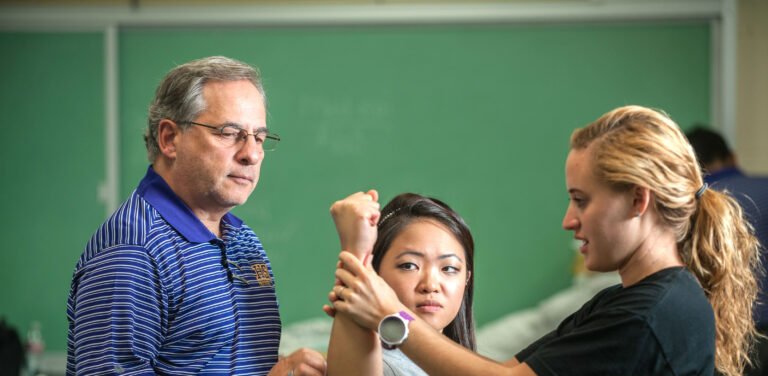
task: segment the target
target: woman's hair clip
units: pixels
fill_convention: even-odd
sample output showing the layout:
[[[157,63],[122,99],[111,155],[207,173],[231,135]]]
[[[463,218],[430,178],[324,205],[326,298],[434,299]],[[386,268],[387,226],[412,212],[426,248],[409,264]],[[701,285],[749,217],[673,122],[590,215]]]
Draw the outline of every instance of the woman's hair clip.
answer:
[[[387,220],[403,208],[401,207],[399,207],[391,211],[385,215],[380,218],[378,225],[380,226]]]

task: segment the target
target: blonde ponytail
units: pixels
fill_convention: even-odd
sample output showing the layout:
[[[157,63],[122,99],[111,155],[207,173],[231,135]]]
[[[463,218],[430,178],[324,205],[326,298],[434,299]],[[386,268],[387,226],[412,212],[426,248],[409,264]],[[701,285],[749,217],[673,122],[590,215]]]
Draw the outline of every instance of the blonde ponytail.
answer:
[[[749,363],[748,357],[751,345],[757,335],[752,315],[752,306],[756,298],[758,289],[755,272],[760,270],[759,259],[759,245],[750,225],[744,218],[742,210],[738,203],[727,194],[712,190],[706,190],[698,200],[698,207],[691,219],[691,229],[688,237],[683,240],[679,247],[680,252],[689,269],[694,273],[704,289],[712,307],[716,321],[716,366],[719,372],[728,376],[741,375],[745,365]]]

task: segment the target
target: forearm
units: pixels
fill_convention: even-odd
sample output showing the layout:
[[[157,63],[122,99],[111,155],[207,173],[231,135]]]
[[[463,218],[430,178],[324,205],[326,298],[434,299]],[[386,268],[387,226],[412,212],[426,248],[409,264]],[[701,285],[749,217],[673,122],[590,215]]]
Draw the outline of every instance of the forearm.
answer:
[[[327,376],[349,375],[378,376],[382,375],[382,351],[378,336],[373,331],[359,326],[347,315],[339,313],[335,316],[327,355],[328,371]]]
[[[446,375],[502,375],[525,376],[536,376],[524,363],[513,367],[511,363],[501,364],[472,352],[447,338],[434,330],[425,322],[417,319],[409,324],[410,333],[408,339],[400,348],[405,354],[428,374],[437,376]]]
[[[520,363],[516,356],[512,358],[508,360],[503,363],[505,366],[512,367],[519,365]]]

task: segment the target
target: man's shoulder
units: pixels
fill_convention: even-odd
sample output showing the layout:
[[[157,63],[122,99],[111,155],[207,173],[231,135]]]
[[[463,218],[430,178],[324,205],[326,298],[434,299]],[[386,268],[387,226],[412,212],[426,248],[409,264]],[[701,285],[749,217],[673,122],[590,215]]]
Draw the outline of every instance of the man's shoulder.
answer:
[[[746,190],[753,190],[756,192],[766,192],[766,188],[768,188],[768,176],[763,176],[738,174],[723,177],[714,181],[712,185],[715,189],[729,190],[739,192]]]
[[[98,228],[86,245],[81,262],[90,259],[107,250],[112,250],[124,248],[129,249],[144,249],[153,232],[156,232],[158,228],[163,227],[163,222],[149,203],[134,191]]]
[[[738,201],[742,207],[747,213],[749,218],[756,223],[765,222],[768,218],[764,213],[768,208],[768,177],[764,176],[750,176],[742,175],[715,181],[713,184],[713,188],[718,190],[725,191]]]

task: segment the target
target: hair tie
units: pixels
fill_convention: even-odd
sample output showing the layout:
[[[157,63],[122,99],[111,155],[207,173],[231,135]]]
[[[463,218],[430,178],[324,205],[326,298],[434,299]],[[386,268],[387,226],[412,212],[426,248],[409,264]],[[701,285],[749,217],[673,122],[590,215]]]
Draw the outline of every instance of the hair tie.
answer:
[[[709,187],[708,183],[705,182],[698,190],[695,194],[695,197],[697,200],[700,199],[703,194],[708,188]]]

